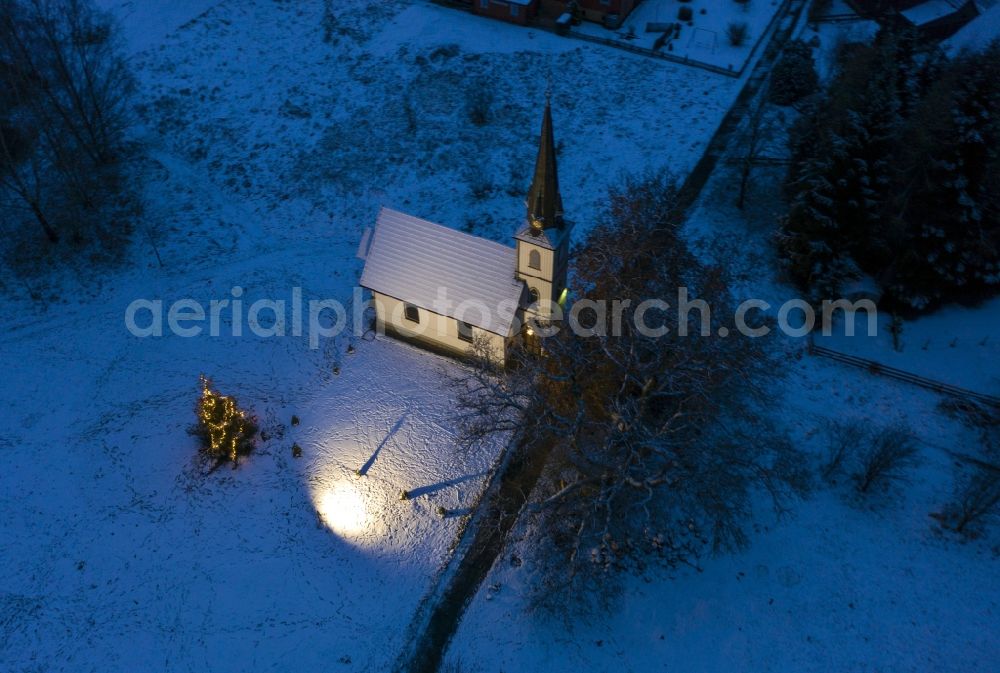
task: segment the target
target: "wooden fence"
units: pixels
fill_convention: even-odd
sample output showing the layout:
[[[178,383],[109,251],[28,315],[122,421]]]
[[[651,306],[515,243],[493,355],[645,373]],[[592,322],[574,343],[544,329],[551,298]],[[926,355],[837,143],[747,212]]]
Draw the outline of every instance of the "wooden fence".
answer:
[[[605,38],[576,31],[568,31],[567,36],[585,41],[596,43],[627,51],[648,57],[660,59],[703,69],[711,72],[736,78],[740,77],[742,73],[742,68],[739,70],[729,69],[675,55],[671,53],[659,51],[631,44],[622,39]]]
[[[849,23],[865,21],[869,20],[869,19],[856,13],[843,13],[839,14],[829,14],[817,17],[815,20],[816,23]]]
[[[841,363],[863,369],[873,374],[887,377],[922,387],[936,392],[976,403],[989,405],[1000,408],[1000,397],[994,396],[965,389],[923,377],[867,359],[843,353],[817,345],[810,341],[809,348],[810,354],[831,359]]]

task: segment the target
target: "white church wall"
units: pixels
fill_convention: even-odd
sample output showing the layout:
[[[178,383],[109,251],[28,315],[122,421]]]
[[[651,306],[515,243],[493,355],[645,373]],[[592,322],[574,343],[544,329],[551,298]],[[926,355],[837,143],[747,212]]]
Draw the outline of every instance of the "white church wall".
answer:
[[[405,315],[405,302],[373,291],[373,304],[376,310],[377,328],[382,332],[390,332],[406,338],[421,342],[433,347],[459,354],[465,354],[469,352],[471,344],[459,337],[458,320],[418,307],[419,323],[408,320]],[[505,354],[508,340],[500,335],[472,326],[472,338],[484,335],[496,354]]]

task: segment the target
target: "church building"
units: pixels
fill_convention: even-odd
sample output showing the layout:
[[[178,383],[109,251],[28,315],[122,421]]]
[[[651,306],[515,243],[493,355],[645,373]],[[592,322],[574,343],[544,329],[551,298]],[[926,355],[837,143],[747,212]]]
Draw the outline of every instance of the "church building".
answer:
[[[554,137],[550,105],[546,102],[533,180],[527,196],[525,220],[515,230],[513,248],[385,207],[379,212],[374,230],[360,248],[365,265],[359,285],[371,292],[379,331],[456,355],[467,354],[474,339],[485,339],[498,358],[505,361],[512,348],[519,345],[537,350],[537,340],[530,326],[532,320],[542,323],[551,316],[552,304],[565,302],[571,224],[565,220],[559,188]]]

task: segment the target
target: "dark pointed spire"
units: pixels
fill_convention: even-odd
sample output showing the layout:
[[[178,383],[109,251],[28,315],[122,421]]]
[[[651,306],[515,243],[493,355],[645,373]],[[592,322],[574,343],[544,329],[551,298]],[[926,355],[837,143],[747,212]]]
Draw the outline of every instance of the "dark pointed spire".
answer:
[[[563,210],[558,181],[555,145],[549,98],[547,93],[540,140],[533,181],[527,197],[527,211],[528,220],[533,229],[544,228],[561,228],[563,221]]]

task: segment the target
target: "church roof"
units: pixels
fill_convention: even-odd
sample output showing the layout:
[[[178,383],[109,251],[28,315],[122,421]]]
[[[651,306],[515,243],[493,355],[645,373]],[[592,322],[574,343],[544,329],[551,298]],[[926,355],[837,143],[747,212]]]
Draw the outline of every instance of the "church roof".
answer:
[[[510,335],[515,311],[520,303],[524,289],[523,283],[515,278],[516,251],[512,248],[387,208],[382,208],[378,216],[375,230],[366,255],[366,262],[360,283],[362,287],[446,316],[462,320],[487,331],[505,336]],[[447,300],[446,305],[439,305],[442,291]],[[457,310],[464,301],[470,308],[465,311]],[[486,312],[475,308],[480,306],[486,307]]]
[[[550,104],[547,99],[545,106],[539,146],[533,179],[527,198],[528,222],[535,218],[540,219],[545,229],[562,227],[563,206],[559,190],[555,144]]]

